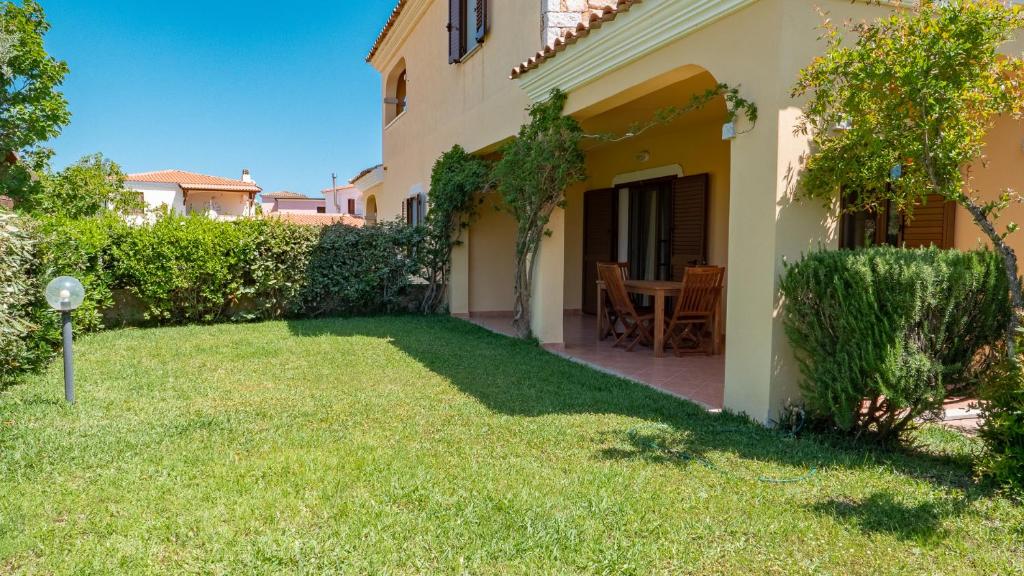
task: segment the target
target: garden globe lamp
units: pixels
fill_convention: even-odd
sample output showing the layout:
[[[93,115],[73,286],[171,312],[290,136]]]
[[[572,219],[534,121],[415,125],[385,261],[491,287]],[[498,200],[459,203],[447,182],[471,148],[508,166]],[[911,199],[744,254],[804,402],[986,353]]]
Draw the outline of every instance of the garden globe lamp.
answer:
[[[68,403],[74,403],[74,378],[72,348],[72,335],[71,312],[79,307],[84,302],[85,290],[80,281],[72,277],[62,276],[54,279],[46,286],[45,295],[48,304],[54,309],[61,313],[61,321],[65,384],[65,395]]]

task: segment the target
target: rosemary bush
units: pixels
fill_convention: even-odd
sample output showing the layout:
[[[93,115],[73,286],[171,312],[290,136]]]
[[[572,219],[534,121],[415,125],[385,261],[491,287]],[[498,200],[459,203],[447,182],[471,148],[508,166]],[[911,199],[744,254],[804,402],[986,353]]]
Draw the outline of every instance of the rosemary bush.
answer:
[[[781,286],[785,301],[784,316],[785,328],[800,367],[802,396],[811,415],[819,421],[856,435],[872,434],[882,441],[897,440],[920,416],[939,413],[946,395],[973,392],[980,372],[979,356],[999,342],[1010,310],[1007,284],[1000,255],[990,251],[965,252],[934,249],[909,250],[886,247],[852,251],[817,251],[786,267]]]

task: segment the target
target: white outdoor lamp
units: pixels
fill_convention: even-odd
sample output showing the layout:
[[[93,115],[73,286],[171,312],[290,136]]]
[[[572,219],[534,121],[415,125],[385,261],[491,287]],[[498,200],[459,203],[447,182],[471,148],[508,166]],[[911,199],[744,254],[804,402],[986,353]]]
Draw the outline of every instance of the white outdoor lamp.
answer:
[[[68,403],[74,403],[74,377],[72,347],[72,333],[71,312],[79,307],[84,302],[85,290],[80,281],[72,277],[66,276],[60,276],[49,282],[45,290],[45,296],[48,304],[54,309],[61,312],[61,320],[65,384],[65,395]]]

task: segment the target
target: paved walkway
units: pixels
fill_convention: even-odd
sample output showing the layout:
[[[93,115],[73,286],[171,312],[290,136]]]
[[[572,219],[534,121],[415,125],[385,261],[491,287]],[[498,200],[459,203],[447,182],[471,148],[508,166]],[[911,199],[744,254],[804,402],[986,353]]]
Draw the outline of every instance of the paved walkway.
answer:
[[[613,339],[598,341],[596,337],[596,317],[578,314],[565,314],[563,330],[564,344],[545,346],[549,351],[585,364],[601,371],[623,377],[698,403],[711,410],[719,410],[723,407],[725,354],[714,356],[696,355],[679,358],[668,352],[664,358],[656,358],[650,348],[638,347],[631,353],[622,348],[613,348]],[[467,320],[493,331],[508,335],[514,335],[510,314],[493,315],[475,315]]]

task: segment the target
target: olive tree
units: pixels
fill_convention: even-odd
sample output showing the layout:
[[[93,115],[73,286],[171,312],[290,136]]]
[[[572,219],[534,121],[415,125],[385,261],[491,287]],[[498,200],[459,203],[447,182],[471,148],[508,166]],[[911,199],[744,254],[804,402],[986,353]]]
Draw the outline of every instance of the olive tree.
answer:
[[[792,95],[810,97],[796,131],[812,136],[812,151],[807,157],[802,181],[805,194],[831,203],[840,194],[854,210],[878,208],[888,202],[895,209],[911,215],[914,205],[935,193],[964,207],[1003,259],[1013,307],[1020,313],[1023,304],[1016,257],[1005,238],[1017,228],[1013,223],[997,229],[999,213],[1018,198],[1012,190],[973,190],[969,168],[982,159],[987,133],[999,116],[1020,117],[1024,109],[1024,63],[1019,56],[1002,54],[1000,49],[1024,27],[1024,14],[1019,6],[1009,6],[998,0],[951,0],[941,3],[924,0],[916,8],[898,9],[877,21],[852,25],[853,43],[844,42],[844,30],[827,19],[823,28],[828,50],[800,73]],[[1008,335],[1020,324],[1017,312],[1009,320]],[[1013,355],[1013,338],[1007,338],[1009,353]]]

